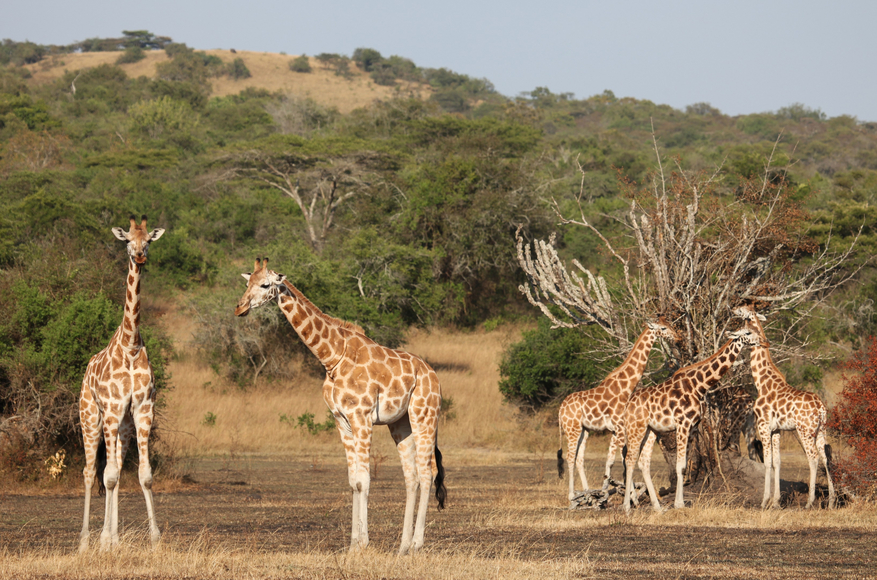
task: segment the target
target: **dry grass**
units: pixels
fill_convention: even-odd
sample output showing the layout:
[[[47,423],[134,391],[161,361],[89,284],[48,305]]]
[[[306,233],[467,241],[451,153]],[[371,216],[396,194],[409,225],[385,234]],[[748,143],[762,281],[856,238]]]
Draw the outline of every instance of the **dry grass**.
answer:
[[[525,545],[502,545],[502,557],[486,557],[485,552],[493,553],[496,546],[438,554],[426,549],[412,557],[402,557],[370,550],[353,555],[316,550],[288,553],[273,552],[260,550],[256,541],[246,546],[227,546],[214,534],[205,531],[194,540],[164,537],[161,546],[154,552],[143,551],[144,539],[137,534],[127,534],[119,549],[110,554],[101,553],[94,549],[83,555],[50,549],[38,550],[18,555],[3,554],[0,564],[0,578],[38,578],[53,577],[74,579],[130,577],[135,569],[137,578],[208,578],[212,579],[271,578],[347,578],[351,579],[408,578],[449,579],[462,577],[511,580],[528,578],[563,579],[590,576],[588,556],[533,561],[521,556],[527,550]]]
[[[428,96],[431,90],[428,85],[400,81],[393,87],[376,85],[367,74],[351,64],[349,78],[338,76],[314,58],[310,58],[313,73],[294,73],[289,68],[289,62],[296,56],[238,50],[235,55],[226,50],[206,50],[207,54],[215,55],[228,64],[235,58],[241,58],[251,73],[251,78],[235,80],[225,76],[211,79],[212,89],[211,96],[224,96],[237,93],[249,87],[262,88],[304,98],[309,97],[326,107],[336,107],[342,114],[367,105],[377,100],[386,100],[398,95],[410,95],[422,98]],[[37,84],[50,82],[62,76],[68,71],[75,71],[98,66],[102,64],[114,64],[122,52],[91,52],[72,54],[56,55],[26,67],[33,73],[32,82]],[[156,65],[169,59],[164,51],[145,51],[146,57],[140,62],[118,65],[131,78],[142,76],[153,78],[156,73]]]

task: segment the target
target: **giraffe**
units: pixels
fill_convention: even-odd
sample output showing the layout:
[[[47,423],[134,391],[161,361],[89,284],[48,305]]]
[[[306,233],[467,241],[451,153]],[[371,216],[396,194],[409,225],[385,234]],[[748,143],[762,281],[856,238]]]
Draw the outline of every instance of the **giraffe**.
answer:
[[[415,355],[381,346],[364,335],[359,327],[324,314],[283,276],[269,269],[267,257],[261,262],[257,257],[252,273],[242,274],[249,284],[235,310],[236,316],[245,316],[252,309],[274,300],[303,342],[325,367],[326,375],[322,390],[324,400],[334,417],[347,457],[349,482],[352,492],[352,521],[350,550],[364,549],[368,544],[367,510],[370,481],[369,467],[371,442],[374,425],[387,425],[395,443],[403,466],[407,495],[399,554],[413,553],[423,546],[430,487],[435,481],[438,509],[443,509],[446,495],[442,457],[437,445],[437,425],[441,402],[441,389],[437,375],[427,363]],[[418,489],[420,493],[416,522],[414,516]]]
[[[825,405],[815,394],[794,389],[788,385],[783,374],[774,364],[770,355],[768,342],[761,323],[765,319],[750,306],[743,306],[734,310],[734,314],[745,319],[747,324],[761,339],[761,344],[753,347],[750,357],[751,372],[758,394],[753,409],[758,437],[762,444],[765,469],[765,484],[762,508],[766,508],[771,497],[770,481],[772,468],[775,475],[772,508],[780,508],[780,431],[795,431],[808,459],[810,474],[807,509],[811,508],[815,500],[815,487],[819,458],[825,465],[829,491],[829,508],[835,507],[836,495],[829,469],[826,450],[825,427],[827,412]]]
[[[135,434],[139,453],[139,479],[146,503],[152,547],[156,546],[161,536],[155,518],[152,491],[152,476],[148,451],[148,441],[152,425],[156,394],[152,369],[140,333],[140,282],[142,269],[146,262],[149,245],[160,238],[165,230],[160,228],[147,231],[145,214],[138,225],[132,214],[128,231],[118,227],[112,229],[114,236],[127,244],[128,265],[127,286],[123,320],[107,347],[92,357],[85,372],[80,397],[79,409],[86,463],[84,470],[85,494],[84,516],[80,540],[80,552],[87,551],[89,535],[89,515],[92,486],[97,474],[106,490],[106,504],[103,528],[100,537],[101,549],[106,550],[119,544],[118,521],[118,482],[122,463],[130,441]],[[98,456],[101,441],[106,445],[106,464]]]
[[[639,464],[655,511],[662,511],[650,475],[650,461],[652,449],[658,433],[664,433],[675,430],[677,446],[676,470],[677,478],[674,508],[684,508],[682,472],[686,464],[687,446],[691,430],[700,421],[702,400],[730,368],[743,348],[759,343],[759,337],[750,329],[744,328],[730,334],[731,338],[710,357],[676,371],[672,377],[665,382],[635,392],[630,398],[624,414],[626,480],[624,506],[626,512],[630,511],[634,464]]]
[[[567,449],[566,462],[569,473],[569,498],[571,502],[575,496],[574,488],[576,469],[585,489],[589,489],[584,469],[584,454],[589,432],[607,430],[612,433],[605,468],[602,490],[608,489],[610,472],[618,450],[623,444],[622,422],[624,409],[632,392],[641,379],[652,347],[657,338],[661,337],[675,342],[679,340],[677,333],[663,321],[648,323],[622,364],[608,375],[599,385],[591,389],[570,394],[563,400],[558,413],[561,447],[566,439]],[[563,448],[557,452],[559,477],[563,478]]]

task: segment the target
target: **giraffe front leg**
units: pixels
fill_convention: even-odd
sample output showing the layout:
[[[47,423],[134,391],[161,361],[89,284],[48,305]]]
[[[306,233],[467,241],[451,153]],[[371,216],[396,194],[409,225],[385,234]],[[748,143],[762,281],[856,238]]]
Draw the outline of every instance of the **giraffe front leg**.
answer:
[[[389,426],[390,430],[398,451],[402,465],[406,488],[406,501],[403,522],[402,538],[399,551],[399,555],[407,554],[413,541],[414,525],[415,503],[419,486],[416,459],[416,447],[407,413],[403,418]]]
[[[148,442],[153,420],[153,406],[151,400],[146,400],[133,414],[132,422],[136,436],[139,456],[138,475],[146,506],[149,524],[151,545],[154,550],[157,546],[161,536],[157,523],[154,510],[154,500],[152,491],[153,477],[149,457]]]
[[[104,552],[119,544],[118,525],[118,485],[120,474],[122,445],[120,435],[120,418],[108,415],[104,419],[103,431],[106,448],[107,459],[103,477],[106,494],[104,523],[100,537],[100,546]]]
[[[618,428],[615,433],[614,431],[610,440],[602,486],[602,491],[607,491],[609,486],[611,471],[618,450],[623,444],[623,436]]]
[[[626,445],[626,453],[624,459],[624,463],[626,468],[625,481],[625,493],[623,505],[625,513],[629,513],[631,508],[631,503],[633,496],[633,471],[640,458],[647,433],[645,429],[639,425],[627,425],[625,437]]]
[[[350,552],[364,549],[369,544],[368,531],[368,498],[370,483],[369,467],[371,436],[372,435],[370,418],[357,417],[355,413],[336,419],[341,436],[348,462],[348,478],[352,493],[352,514]]]
[[[770,500],[771,492],[772,458],[772,452],[771,435],[766,424],[759,424],[757,428],[758,430],[758,437],[762,444],[762,449],[764,462],[765,476],[763,500],[761,506],[762,509],[766,509]]]
[[[100,442],[102,438],[102,428],[101,419],[95,408],[93,413],[90,404],[84,410],[81,403],[80,419],[83,435],[83,444],[85,455],[85,466],[83,470],[85,493],[83,523],[80,535],[79,553],[87,551],[90,533],[89,529],[90,507],[93,485],[95,481],[97,456]],[[83,389],[88,388],[83,385]]]

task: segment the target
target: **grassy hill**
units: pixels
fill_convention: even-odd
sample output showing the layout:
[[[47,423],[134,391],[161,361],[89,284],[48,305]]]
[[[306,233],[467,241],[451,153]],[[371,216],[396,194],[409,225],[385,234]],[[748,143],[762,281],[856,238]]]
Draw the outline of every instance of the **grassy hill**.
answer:
[[[314,57],[309,57],[312,73],[298,73],[290,70],[289,64],[296,56],[239,50],[232,54],[229,50],[205,50],[206,54],[216,57],[229,64],[236,58],[242,59],[252,77],[237,80],[226,76],[210,79],[210,97],[221,97],[237,94],[248,88],[258,88],[312,99],[323,106],[336,109],[342,113],[348,113],[356,108],[368,106],[375,101],[401,97],[428,98],[432,91],[428,84],[399,80],[392,87],[376,84],[367,72],[356,67],[350,67],[345,75],[340,75],[328,65]],[[32,76],[28,83],[35,85],[51,83],[68,73],[104,65],[115,65],[123,51],[107,51],[59,54],[52,55],[36,63],[23,66]],[[131,78],[143,76],[153,80],[157,75],[156,66],[171,59],[164,50],[144,51],[145,58],[137,62],[117,65]]]

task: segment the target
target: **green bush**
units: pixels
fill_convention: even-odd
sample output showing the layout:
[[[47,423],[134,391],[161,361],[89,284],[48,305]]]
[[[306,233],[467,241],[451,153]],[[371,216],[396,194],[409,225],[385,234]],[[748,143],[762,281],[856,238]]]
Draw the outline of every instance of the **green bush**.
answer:
[[[289,62],[289,67],[291,71],[299,73],[308,73],[312,72],[312,68],[310,64],[310,59],[305,55],[301,55],[294,59]]]
[[[551,329],[549,321],[543,317],[538,320],[538,328],[524,333],[522,341],[511,345],[504,353],[500,365],[501,380],[499,387],[505,398],[525,408],[536,409],[560,399],[573,392],[590,388],[597,385],[605,375],[605,369],[589,355],[590,341],[580,329]]]
[[[233,80],[238,80],[252,77],[251,73],[244,62],[242,58],[238,57],[233,60],[227,67],[227,73]]]
[[[116,60],[116,65],[123,64],[134,63],[143,60],[146,56],[143,50],[140,46],[132,46],[127,48],[126,48],[122,55]]]

